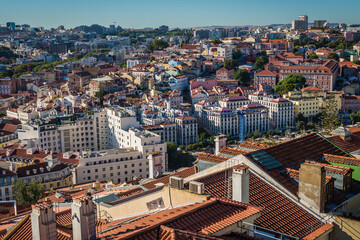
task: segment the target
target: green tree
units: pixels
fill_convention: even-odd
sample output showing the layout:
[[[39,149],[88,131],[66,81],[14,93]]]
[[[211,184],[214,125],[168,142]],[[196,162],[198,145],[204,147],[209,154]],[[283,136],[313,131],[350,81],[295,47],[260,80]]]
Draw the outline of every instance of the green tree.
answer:
[[[319,58],[317,54],[316,53],[312,53],[308,55],[308,59],[318,59]]]
[[[257,128],[253,133],[253,137],[256,138],[257,138],[261,137],[261,133]]]
[[[306,80],[302,75],[298,74],[290,74],[287,76],[275,86],[275,91],[281,96],[295,89],[299,89],[305,86],[306,82]]]
[[[216,44],[220,44],[223,43],[220,39],[216,38],[218,39],[212,40],[211,39],[210,43]]]
[[[360,111],[359,111],[355,113],[351,113],[350,115],[350,119],[354,125],[355,121],[356,122],[360,121]]]
[[[316,129],[316,125],[312,122],[308,122],[306,125],[307,130],[308,129],[315,130]]]
[[[224,60],[224,67],[235,68],[239,65],[238,64],[236,60],[232,59],[226,59],[228,60]]]
[[[209,139],[209,144],[212,146],[214,146],[215,141],[215,137],[213,136],[212,135]]]
[[[338,127],[340,122],[340,118],[338,113],[337,104],[336,100],[335,100],[334,96],[330,96],[326,101],[326,104],[324,108],[321,112],[320,122],[320,126],[326,131],[331,131]]]
[[[242,54],[240,50],[241,49],[236,49],[236,50],[232,55],[233,59],[237,59],[241,58]]]
[[[330,53],[327,58],[328,59],[332,59],[338,61],[339,61],[339,56],[335,53]]]
[[[192,166],[192,165],[195,160],[195,159],[191,154],[182,152],[177,150],[177,146],[173,143],[171,142],[167,142],[167,146],[169,170],[175,170],[182,167],[188,167]],[[194,144],[191,144],[187,146],[192,148],[194,146],[189,146]]]
[[[263,55],[261,55],[255,62],[254,67],[256,71],[260,71],[264,69],[264,67],[269,61],[268,57]]]
[[[298,121],[296,125],[296,128],[299,130],[305,130],[306,128],[306,123],[302,121]]]
[[[360,60],[354,60],[353,63],[360,65]]]
[[[22,180],[18,180],[14,185],[13,190],[12,192],[15,199],[18,204],[33,203],[37,202],[40,199],[44,197],[44,191],[45,193],[43,186],[36,179],[32,179],[28,185],[24,182]]]
[[[161,39],[156,39],[154,40],[150,43],[148,48],[152,51],[157,50],[161,50],[167,47],[168,47],[168,43]]]
[[[239,70],[234,73],[234,79],[238,80],[239,84],[245,86],[249,86],[250,84],[251,79],[250,77],[250,73],[249,75],[248,71],[244,70]]]
[[[103,90],[99,90],[99,91],[95,93],[95,97],[99,99],[97,100],[99,100],[101,105],[103,104],[104,98],[104,97],[107,93],[107,92]]]

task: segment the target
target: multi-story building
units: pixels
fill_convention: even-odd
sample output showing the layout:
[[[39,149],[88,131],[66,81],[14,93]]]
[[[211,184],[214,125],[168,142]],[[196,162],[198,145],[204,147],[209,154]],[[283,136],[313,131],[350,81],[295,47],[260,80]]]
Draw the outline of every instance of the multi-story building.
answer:
[[[157,134],[140,128],[139,122],[136,120],[136,116],[134,112],[125,110],[119,107],[113,107],[105,109],[107,113],[108,133],[108,145],[110,149],[128,148],[130,147],[143,153],[144,158],[148,158],[149,154],[153,152],[160,152],[163,171],[167,171],[167,159],[166,157],[167,147],[166,143],[162,142],[161,137]]]
[[[306,15],[301,15],[303,16],[299,16],[297,20],[293,20],[292,23],[292,29],[295,30],[307,30],[308,28],[308,16]]]
[[[177,117],[176,116],[175,121],[177,132],[177,143],[180,145],[185,145],[196,143],[198,140],[198,126],[197,119],[194,117],[184,116],[182,117]]]
[[[176,144],[177,144],[177,133],[176,124],[171,123],[167,122],[162,122],[162,123],[155,125],[150,125],[142,126],[142,128],[148,131],[152,132],[161,136],[161,141],[164,142],[172,142]]]
[[[12,94],[16,92],[17,88],[16,80],[14,79],[0,79],[0,95],[8,95]]]
[[[43,120],[34,120],[22,125],[22,128],[18,130],[18,136],[20,140],[27,143],[28,146],[35,147],[40,147],[41,149],[58,152],[62,152],[64,153],[70,151],[80,152],[87,149],[94,150],[101,150],[107,148],[107,123],[106,112],[102,111],[94,112],[94,115],[77,116],[73,115]]]
[[[13,199],[12,192],[13,184],[15,184],[17,180],[17,174],[12,171],[0,167],[0,201],[6,201],[11,200]]]
[[[180,107],[183,102],[183,96],[180,92],[175,89],[176,90],[174,90],[170,93],[168,97],[168,101],[169,101],[171,105],[169,106],[174,107]]]
[[[264,71],[259,72],[254,75],[254,87],[258,89],[260,84],[266,84],[272,87],[274,89],[277,83],[278,74],[275,72],[268,70],[262,70]]]
[[[234,69],[227,67],[223,67],[217,70],[216,71],[216,77],[218,80],[222,80],[233,79],[234,77]]]
[[[172,90],[183,91],[189,88],[188,80],[187,76],[183,75],[180,76],[172,77],[169,78],[169,86],[171,89]]]
[[[86,151],[82,153],[82,157],[77,167],[73,169],[74,179],[74,184],[78,184],[95,181],[111,181],[114,183],[118,183],[132,181],[134,177],[149,177],[149,161],[141,151],[130,148],[123,148],[121,149],[113,149],[98,151]]]
[[[225,108],[232,109],[230,110],[235,110],[238,108],[251,103],[251,101],[247,98],[244,96],[235,96],[233,97],[228,97],[221,100],[219,100],[219,103],[220,107]]]
[[[332,60],[328,60],[321,64],[306,65],[284,66],[280,67],[280,81],[284,79],[287,75],[292,74],[299,74],[306,78],[306,84],[310,86],[315,86],[322,89],[326,91],[332,91],[335,85],[337,76],[338,76],[339,66],[338,62]]]
[[[293,126],[294,122],[294,107],[292,102],[286,99],[280,97],[275,99],[272,97],[265,97],[261,100],[256,101],[264,106],[268,108],[269,114],[269,120],[270,128],[275,129],[284,129],[289,126]]]
[[[89,84],[89,92],[90,96],[95,96],[96,93],[102,90],[107,92],[110,93],[117,91],[119,88],[115,82],[116,81],[112,78],[108,76],[104,77],[91,79],[90,83]]]
[[[245,129],[244,134],[250,133],[255,131],[257,130],[261,132],[265,132],[269,130],[269,109],[264,106],[258,103],[251,103],[253,104],[244,105],[243,107],[239,108],[242,113],[245,117]]]
[[[263,42],[255,43],[255,49],[259,51],[264,50],[266,51],[268,55],[270,55],[287,52],[292,51],[292,50],[294,47],[294,43],[287,40],[277,39],[270,39],[270,40]]]

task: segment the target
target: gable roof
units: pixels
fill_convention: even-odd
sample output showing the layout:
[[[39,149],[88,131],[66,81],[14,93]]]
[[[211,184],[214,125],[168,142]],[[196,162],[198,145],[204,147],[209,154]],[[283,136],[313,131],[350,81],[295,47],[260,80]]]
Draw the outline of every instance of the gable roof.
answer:
[[[286,234],[298,237],[303,237],[309,234],[308,230],[316,230],[322,226],[321,222],[309,213],[270,185],[251,172],[250,171],[249,180],[249,204],[262,207],[261,216],[255,220],[254,224],[258,226],[266,228]],[[228,178],[229,184],[225,184],[225,176],[230,176],[232,173],[224,173],[230,169],[228,169],[194,180],[196,181],[204,183],[205,191],[213,196],[220,197],[227,197],[232,198],[232,178]]]

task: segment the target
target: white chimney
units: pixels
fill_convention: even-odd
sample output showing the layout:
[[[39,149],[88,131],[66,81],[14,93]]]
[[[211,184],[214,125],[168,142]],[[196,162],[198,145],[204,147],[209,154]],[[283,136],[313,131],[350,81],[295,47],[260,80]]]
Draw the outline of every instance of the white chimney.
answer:
[[[95,214],[95,210],[93,201],[91,196],[84,195],[80,197],[73,199],[72,208],[72,218],[73,240],[86,240],[95,239],[96,237]]]
[[[219,155],[221,149],[225,146],[226,146],[226,141],[227,139],[225,135],[218,135],[220,136],[215,136],[215,155]]]
[[[249,202],[249,168],[246,166],[242,165],[238,165],[238,166],[233,167],[232,174],[232,200],[248,204]]]
[[[53,206],[49,204],[45,203],[38,203],[40,204],[33,205],[32,208],[31,219],[32,233],[32,237],[33,239],[42,240],[56,240],[57,238],[56,222],[55,217],[55,213],[53,210]]]

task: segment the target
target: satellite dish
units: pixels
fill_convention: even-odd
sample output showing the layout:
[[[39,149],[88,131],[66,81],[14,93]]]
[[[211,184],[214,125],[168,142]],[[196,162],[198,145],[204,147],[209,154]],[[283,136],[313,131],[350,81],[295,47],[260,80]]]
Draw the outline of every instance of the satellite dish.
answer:
[[[158,177],[159,175],[159,171],[154,171],[154,177]]]

